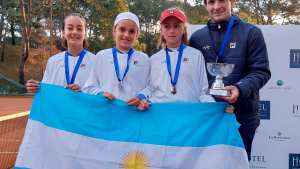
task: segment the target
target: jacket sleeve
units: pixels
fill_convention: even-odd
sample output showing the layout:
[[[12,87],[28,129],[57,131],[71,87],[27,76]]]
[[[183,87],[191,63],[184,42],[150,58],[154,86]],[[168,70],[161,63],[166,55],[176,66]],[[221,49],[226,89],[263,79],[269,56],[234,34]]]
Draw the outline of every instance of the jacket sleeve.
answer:
[[[101,62],[101,54],[99,51],[98,54],[97,53],[96,58],[93,63],[92,68],[88,76],[87,80],[84,85],[82,89],[83,92],[88,93],[94,95],[96,95],[102,92],[104,91],[101,88],[101,81],[102,81],[100,73],[102,72],[100,71],[99,70],[99,66],[100,68],[102,67]]]
[[[189,40],[189,46],[190,46],[199,50],[202,52],[202,50],[200,44],[198,43],[200,39],[198,35],[198,32],[194,32],[191,36]]]
[[[215,100],[212,96],[208,94],[208,82],[206,70],[204,57],[203,56],[201,52],[199,50],[199,55],[198,64],[197,64],[199,68],[197,73],[200,77],[199,80],[199,87],[200,91],[199,96],[199,101],[202,102],[215,102]]]
[[[248,34],[247,47],[246,66],[247,64],[246,71],[246,76],[236,83],[235,85],[239,88],[240,92],[240,96],[241,98],[245,98],[249,97],[252,91],[259,91],[267,82],[271,77],[271,73],[269,68],[269,64],[267,50],[263,35],[260,29],[256,27],[253,27]]]
[[[140,91],[139,90],[137,94],[136,94],[141,100],[145,99],[149,101],[150,97],[151,97],[150,82],[151,65],[150,58],[148,56],[148,54],[146,57],[147,63],[145,67],[146,71],[147,69],[146,80],[146,84],[145,88]]]

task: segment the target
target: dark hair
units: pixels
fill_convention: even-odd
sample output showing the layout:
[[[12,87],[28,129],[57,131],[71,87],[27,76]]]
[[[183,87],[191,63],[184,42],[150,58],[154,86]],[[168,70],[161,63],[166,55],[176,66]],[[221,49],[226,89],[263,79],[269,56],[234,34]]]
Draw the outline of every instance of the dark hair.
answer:
[[[84,28],[86,31],[86,21],[85,19],[81,14],[77,13],[71,13],[64,18],[63,28],[63,32],[65,28],[65,23],[66,19],[72,16],[76,16],[80,18],[84,23]],[[67,41],[63,36],[62,41],[62,48],[63,46],[66,50],[68,48]],[[84,38],[83,44],[83,48],[87,48],[89,46],[88,42],[86,38]]]
[[[207,0],[204,0],[204,4],[206,7],[207,3]],[[232,0],[230,0],[230,1],[231,1]]]

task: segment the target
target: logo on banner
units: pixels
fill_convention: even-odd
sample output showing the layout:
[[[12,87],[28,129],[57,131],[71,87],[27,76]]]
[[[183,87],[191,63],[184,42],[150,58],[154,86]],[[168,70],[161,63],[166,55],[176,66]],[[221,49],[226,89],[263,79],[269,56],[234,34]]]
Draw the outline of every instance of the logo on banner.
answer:
[[[274,85],[274,83],[268,86],[268,89],[273,90],[289,90],[292,88],[288,85],[285,85],[284,81],[282,80],[277,80],[275,83]]]
[[[252,169],[258,169],[267,168],[267,163],[266,159],[264,155],[253,155],[251,156],[250,167]]]
[[[300,49],[290,49],[290,68],[300,68]]]
[[[269,140],[278,141],[287,141],[291,140],[291,137],[289,136],[284,135],[282,132],[279,131],[274,135],[269,136]]]
[[[300,105],[296,104],[293,104],[292,111],[293,116],[296,117],[300,117]]]
[[[300,169],[300,154],[289,154],[289,169]]]
[[[262,119],[270,120],[270,101],[260,101],[258,107],[259,105],[258,109],[261,120]]]

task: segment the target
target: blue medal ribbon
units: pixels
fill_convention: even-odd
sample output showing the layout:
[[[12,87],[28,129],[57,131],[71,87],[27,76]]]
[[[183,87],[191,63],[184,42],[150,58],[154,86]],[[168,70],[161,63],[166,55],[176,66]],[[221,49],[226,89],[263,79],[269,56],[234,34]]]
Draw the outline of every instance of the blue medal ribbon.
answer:
[[[79,57],[76,64],[72,74],[71,80],[70,81],[69,69],[69,65],[68,56],[70,55],[68,51],[65,52],[64,64],[65,66],[65,75],[68,86],[69,85],[74,83],[76,76],[78,72],[79,68],[86,53],[86,50],[84,49],[80,52]]]
[[[128,53],[127,58],[127,64],[125,70],[125,71],[122,77],[120,75],[120,71],[117,55],[117,50],[118,52],[117,48],[113,47],[115,48],[112,48],[113,59],[115,70],[116,75],[119,82],[123,81],[123,80],[126,76],[129,70],[129,66],[132,55],[134,52],[135,51],[131,48],[128,52],[127,55]]]
[[[231,32],[234,22],[235,17],[233,16],[231,16],[229,20],[229,22],[227,26],[225,35],[220,48],[217,55],[216,62],[220,59],[222,59],[224,56],[225,47],[227,46],[230,40],[231,36]],[[210,36],[213,46],[216,52],[217,46],[216,48],[216,44],[213,38],[211,31],[208,32],[210,32]]]
[[[174,88],[177,83],[179,75],[182,59],[183,54],[183,50],[187,46],[182,43],[179,48],[178,51],[179,52],[178,55],[177,62],[174,75],[174,78],[172,78],[171,71],[171,64],[170,57],[169,53],[170,49],[166,48],[166,58],[167,68],[171,81],[172,86],[173,86]]]

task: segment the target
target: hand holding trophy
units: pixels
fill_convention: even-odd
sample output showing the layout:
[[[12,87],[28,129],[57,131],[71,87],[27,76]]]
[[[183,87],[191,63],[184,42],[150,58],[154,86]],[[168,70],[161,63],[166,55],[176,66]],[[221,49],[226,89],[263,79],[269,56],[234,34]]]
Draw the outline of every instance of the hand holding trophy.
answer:
[[[209,93],[210,95],[219,96],[230,96],[230,94],[225,88],[223,81],[223,77],[227,77],[233,70],[234,66],[234,64],[222,63],[207,63],[207,69],[209,73],[213,76],[216,76],[215,80],[212,85],[210,91],[209,89]]]

